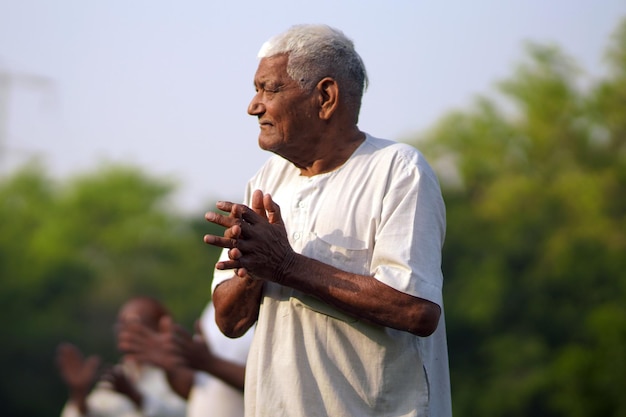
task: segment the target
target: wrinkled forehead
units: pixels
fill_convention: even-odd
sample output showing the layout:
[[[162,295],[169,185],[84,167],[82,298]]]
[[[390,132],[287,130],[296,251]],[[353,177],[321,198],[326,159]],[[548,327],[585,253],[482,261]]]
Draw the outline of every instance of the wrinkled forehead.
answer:
[[[275,56],[261,58],[258,65],[255,75],[255,83],[261,81],[280,79],[290,79],[287,71],[288,55],[284,54],[274,55]]]

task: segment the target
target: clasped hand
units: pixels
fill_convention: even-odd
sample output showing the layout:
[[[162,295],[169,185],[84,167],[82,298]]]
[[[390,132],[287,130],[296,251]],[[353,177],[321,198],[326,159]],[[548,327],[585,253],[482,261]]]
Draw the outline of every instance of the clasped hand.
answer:
[[[274,281],[281,264],[293,251],[288,241],[286,230],[282,220],[279,205],[275,203],[269,194],[264,194],[259,190],[255,190],[252,196],[251,207],[230,202],[217,202],[217,208],[230,214],[225,215],[209,211],[205,216],[208,221],[226,228],[223,237],[207,234],[204,238],[205,243],[215,246],[229,249],[228,253],[229,261],[218,262],[215,267],[220,270],[235,269],[236,274],[242,278],[246,277],[263,280]]]
[[[137,361],[151,363],[168,371],[172,371],[179,367],[186,367],[197,369],[210,359],[211,354],[202,336],[202,332],[198,324],[196,324],[196,334],[192,335],[181,326],[173,322],[170,316],[165,316],[160,321],[158,330],[152,329],[140,322],[132,322],[125,325],[120,331],[118,337],[118,349]]]

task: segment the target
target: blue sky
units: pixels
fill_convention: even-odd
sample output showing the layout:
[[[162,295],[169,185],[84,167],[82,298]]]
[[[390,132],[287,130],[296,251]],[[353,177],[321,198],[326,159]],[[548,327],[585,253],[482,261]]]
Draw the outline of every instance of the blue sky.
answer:
[[[247,180],[269,155],[257,148],[258,124],[245,111],[253,93],[252,78],[257,64],[256,53],[264,40],[296,23],[327,23],[340,29],[352,38],[369,71],[370,87],[364,97],[360,128],[376,136],[399,140],[417,136],[452,108],[468,108],[476,95],[492,93],[495,82],[510,75],[524,55],[524,41],[557,44],[594,78],[602,74],[602,56],[612,31],[626,14],[625,0],[499,0],[428,2],[416,0],[361,1],[323,0],[309,2],[269,0],[264,2],[169,1],[153,0],[0,0],[0,74],[11,82],[4,95],[6,108],[0,118],[0,167],[4,173],[29,158],[38,156],[58,178],[91,169],[104,160],[137,164],[152,173],[176,179],[181,186],[177,200],[180,208],[202,211],[213,209],[207,203],[216,199],[240,200]]]

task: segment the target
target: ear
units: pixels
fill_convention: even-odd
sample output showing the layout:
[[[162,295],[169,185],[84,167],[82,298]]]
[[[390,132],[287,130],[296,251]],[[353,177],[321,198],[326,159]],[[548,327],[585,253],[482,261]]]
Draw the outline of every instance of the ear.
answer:
[[[319,93],[319,117],[323,120],[329,120],[336,110],[339,104],[339,86],[334,78],[326,77],[319,81],[316,87]]]

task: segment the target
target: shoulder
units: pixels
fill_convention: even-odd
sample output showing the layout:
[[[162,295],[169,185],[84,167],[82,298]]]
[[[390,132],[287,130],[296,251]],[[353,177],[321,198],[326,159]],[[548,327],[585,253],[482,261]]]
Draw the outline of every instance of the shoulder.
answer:
[[[436,180],[436,176],[432,168],[422,153],[417,149],[409,144],[397,142],[387,139],[382,139],[366,134],[366,139],[362,147],[362,155],[372,163],[378,165],[383,169],[401,174],[419,173],[420,176],[426,176]]]

